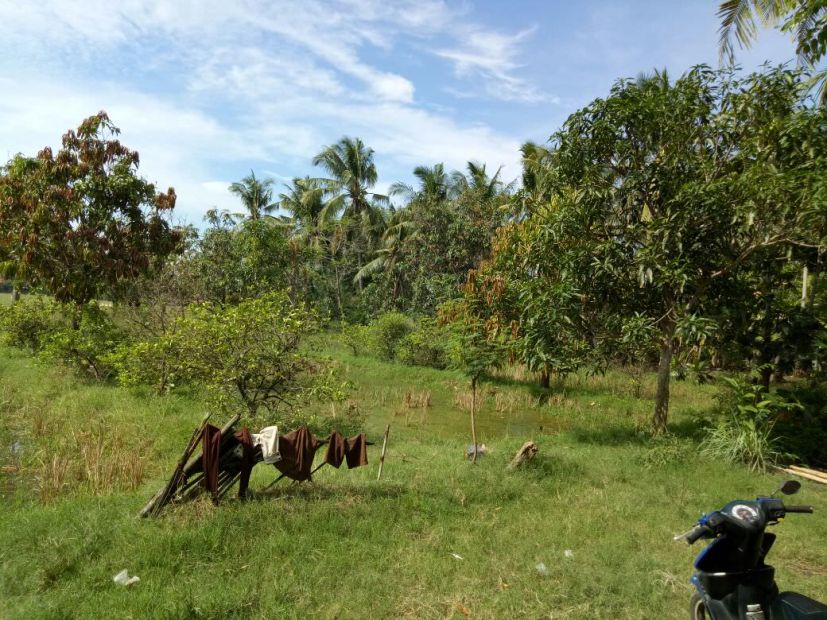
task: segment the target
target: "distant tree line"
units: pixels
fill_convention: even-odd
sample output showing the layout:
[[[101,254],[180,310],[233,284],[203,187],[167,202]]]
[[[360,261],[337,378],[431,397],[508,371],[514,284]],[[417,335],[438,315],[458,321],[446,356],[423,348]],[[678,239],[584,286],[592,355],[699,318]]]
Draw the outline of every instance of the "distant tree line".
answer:
[[[183,351],[205,333],[217,339],[222,327],[204,314],[263,308],[294,328],[292,307],[313,309],[313,325],[364,325],[382,314],[386,331],[403,331],[383,357],[462,366],[475,383],[485,368],[508,362],[525,364],[546,388],[553,378],[584,369],[597,373],[611,364],[657,368],[658,380],[652,423],[657,432],[667,429],[670,379],[691,374],[703,379],[716,367],[757,372],[757,383],[767,392],[774,374],[820,375],[827,346],[822,278],[827,208],[827,117],[811,96],[809,74],[781,66],[750,75],[700,66],[673,80],[664,71],[616,82],[609,94],[574,112],[546,144],[525,143],[520,182],[510,183],[481,163],[469,162],[465,171],[447,171],[441,162],[414,168],[414,184],[393,183],[387,197],[374,192],[378,179],[373,150],[357,138],[343,138],[311,158],[320,175],[299,177],[283,188],[253,172],[230,187],[244,211],[208,211],[205,230],[174,228],[168,223],[176,192],[161,193],[137,175],[138,156],[116,141],[117,130],[102,112],[65,136],[62,150],[12,158],[0,174],[0,265],[7,280],[39,290],[75,307],[75,327],[90,319],[80,311],[95,298],[110,298],[148,351]],[[239,335],[264,328],[246,315],[226,315]],[[441,329],[450,329],[456,347],[451,355],[435,346]],[[246,400],[249,410],[279,399],[259,394]],[[120,363],[134,375],[151,365]],[[177,330],[190,336],[186,346],[169,336]],[[220,369],[198,370],[218,383]],[[355,352],[361,335],[349,331]],[[163,387],[176,381],[155,377]],[[313,365],[297,363],[304,373]]]

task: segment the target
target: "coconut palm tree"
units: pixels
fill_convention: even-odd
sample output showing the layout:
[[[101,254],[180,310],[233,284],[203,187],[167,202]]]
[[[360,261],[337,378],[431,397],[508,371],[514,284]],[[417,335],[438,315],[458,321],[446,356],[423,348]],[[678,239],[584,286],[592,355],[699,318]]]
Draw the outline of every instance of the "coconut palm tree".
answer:
[[[382,235],[382,247],[376,251],[375,258],[360,268],[353,278],[353,283],[361,285],[363,281],[379,274],[390,275],[393,279],[393,285],[391,295],[394,303],[401,292],[402,280],[402,275],[397,268],[400,259],[404,252],[404,242],[415,239],[417,235],[416,225],[412,218],[411,209],[402,209],[394,212],[386,223],[385,229]]]
[[[397,182],[391,185],[389,191],[390,196],[399,195],[404,197],[410,202],[418,200],[433,204],[447,200],[453,194],[453,187],[450,176],[446,173],[442,162],[431,167],[425,166],[417,166],[412,173],[418,178],[420,183],[419,190],[412,186],[401,182]]]
[[[287,191],[280,194],[278,204],[281,208],[291,214],[294,226],[307,232],[319,229],[327,222],[333,219],[342,208],[344,200],[344,194],[330,195],[330,189],[325,181],[307,176],[303,178],[294,178],[291,185],[286,185]]]
[[[454,171],[451,176],[453,187],[458,194],[469,192],[474,192],[482,201],[490,201],[496,198],[507,189],[500,178],[502,166],[498,168],[496,173],[491,177],[488,176],[485,164],[481,164],[477,162],[469,161],[467,164],[467,175],[459,171]]]
[[[364,256],[372,252],[376,247],[384,229],[385,217],[382,207],[388,203],[387,197],[371,191],[379,178],[373,158],[375,152],[358,138],[344,137],[335,144],[324,148],[313,159],[313,164],[323,167],[332,178],[321,181],[332,194],[345,194],[345,204],[342,214],[342,219],[346,224],[348,245],[356,260],[357,270],[362,268]]]
[[[269,178],[261,180],[257,179],[252,169],[250,175],[245,177],[239,182],[235,182],[230,185],[229,191],[239,197],[251,220],[258,220],[267,215],[276,209],[278,204],[272,201],[274,180]]]
[[[793,33],[800,64],[815,71],[810,80],[811,86],[816,86],[821,105],[827,103],[827,91],[824,86],[827,81],[827,68],[816,69],[827,53],[827,5],[821,0],[723,0],[719,6],[718,15],[721,20],[719,50],[721,60],[730,63],[734,62],[734,38],[742,48],[748,48],[757,37],[759,23],[765,27],[779,28],[783,31]]]
[[[324,147],[312,160],[313,165],[320,166],[331,175],[330,184],[331,189],[337,189],[345,193],[348,198],[348,204],[345,212],[345,216],[358,216],[363,211],[371,207],[371,197],[386,202],[386,197],[369,191],[375,185],[378,179],[376,167],[373,159],[374,153],[373,149],[366,146],[360,138],[343,137],[340,141],[333,145]]]

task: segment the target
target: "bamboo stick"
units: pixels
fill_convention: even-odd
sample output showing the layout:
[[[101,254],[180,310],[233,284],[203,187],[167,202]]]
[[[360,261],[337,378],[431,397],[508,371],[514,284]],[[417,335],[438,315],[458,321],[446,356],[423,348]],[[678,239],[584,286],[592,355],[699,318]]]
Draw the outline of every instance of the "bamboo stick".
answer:
[[[386,451],[388,440],[390,425],[391,424],[387,424],[384,436],[380,459],[377,481],[381,479],[385,460]]]
[[[827,484],[827,473],[816,470],[791,465],[786,470],[799,475],[806,476],[810,476],[813,478],[818,479],[826,484]]]
[[[799,471],[793,470],[789,468],[784,468],[783,471],[801,477],[805,478],[812,481],[818,482],[822,484],[827,484],[827,479],[818,476],[804,471]]]
[[[214,500],[216,504],[222,499],[240,477],[240,472],[233,475],[229,482],[225,485],[223,489],[219,486],[219,491],[217,496]]]
[[[211,414],[207,413],[196,428],[188,441],[183,453],[177,462],[176,467],[171,477],[164,487],[159,490],[141,510],[138,514],[139,517],[153,516],[157,515],[160,510],[169,500],[177,485],[187,460],[191,455],[204,428]]]
[[[281,475],[280,475],[263,489],[262,488],[262,492],[267,490],[269,489],[286,476],[287,475],[282,473]]]
[[[232,428],[239,421],[240,417],[237,413],[220,429],[222,440],[222,444],[223,446],[224,439]],[[184,470],[188,475],[195,467],[201,459],[200,455],[192,459],[189,462],[184,469]]]

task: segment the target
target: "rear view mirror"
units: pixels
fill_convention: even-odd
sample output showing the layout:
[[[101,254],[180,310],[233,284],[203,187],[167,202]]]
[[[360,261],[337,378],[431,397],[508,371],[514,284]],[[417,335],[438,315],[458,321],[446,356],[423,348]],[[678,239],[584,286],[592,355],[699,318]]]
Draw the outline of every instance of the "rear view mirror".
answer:
[[[797,493],[801,487],[801,483],[795,480],[789,480],[784,482],[780,488],[781,492],[786,495],[791,495]]]

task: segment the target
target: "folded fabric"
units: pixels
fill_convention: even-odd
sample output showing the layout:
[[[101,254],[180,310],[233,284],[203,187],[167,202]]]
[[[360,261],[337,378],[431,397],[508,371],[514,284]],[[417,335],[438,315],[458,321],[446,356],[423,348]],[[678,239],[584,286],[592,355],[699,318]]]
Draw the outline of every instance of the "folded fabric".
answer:
[[[274,464],[282,459],[279,449],[279,438],[277,425],[263,428],[258,434],[252,434],[252,440],[253,446],[260,446],[262,452],[263,462],[270,464]]]

